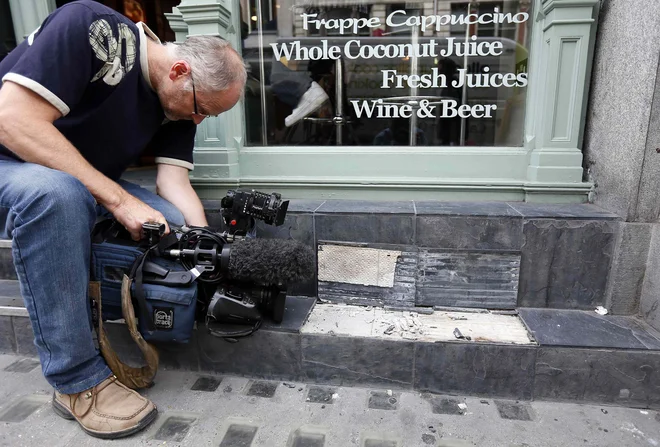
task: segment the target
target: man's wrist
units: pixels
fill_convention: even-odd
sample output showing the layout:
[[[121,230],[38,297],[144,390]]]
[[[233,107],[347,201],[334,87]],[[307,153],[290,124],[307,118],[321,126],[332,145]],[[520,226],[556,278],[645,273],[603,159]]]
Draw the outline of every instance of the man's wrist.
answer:
[[[125,202],[128,193],[116,183],[108,179],[107,185],[101,185],[98,190],[93,192],[94,195],[98,203],[105,207],[108,211],[112,212]]]

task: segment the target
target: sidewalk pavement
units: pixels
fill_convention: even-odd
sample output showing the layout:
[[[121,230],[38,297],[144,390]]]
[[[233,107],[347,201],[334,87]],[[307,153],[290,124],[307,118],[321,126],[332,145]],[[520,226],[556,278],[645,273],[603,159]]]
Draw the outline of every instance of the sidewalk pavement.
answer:
[[[432,395],[405,390],[323,386],[297,382],[293,383],[255,380],[231,376],[219,376],[179,371],[159,371],[154,387],[144,392],[159,407],[160,415],[151,427],[132,437],[114,441],[104,441],[84,435],[75,422],[64,420],[54,414],[50,405],[52,390],[43,378],[37,360],[0,354],[0,445],[40,447],[110,445],[114,446],[321,447],[399,447],[528,446],[533,447],[556,446],[660,446],[660,414],[654,411],[615,407],[546,402],[507,401],[489,398]]]

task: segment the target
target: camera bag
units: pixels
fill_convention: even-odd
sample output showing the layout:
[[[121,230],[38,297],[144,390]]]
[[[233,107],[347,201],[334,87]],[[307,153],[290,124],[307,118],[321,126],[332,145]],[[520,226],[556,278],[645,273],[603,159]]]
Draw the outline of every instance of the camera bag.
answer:
[[[187,270],[177,261],[158,256],[158,251],[166,248],[176,242],[176,238],[163,238],[160,243],[152,246],[142,245],[118,235],[116,227],[113,223],[103,222],[97,225],[93,234],[90,279],[99,283],[102,303],[100,319],[105,320],[122,319],[122,286],[126,275],[131,282],[130,292],[134,306],[140,334],[147,341],[187,343],[190,339],[195,321],[198,287],[194,280],[186,284],[174,285],[151,284],[145,278],[144,265],[148,264],[168,272],[186,274]]]

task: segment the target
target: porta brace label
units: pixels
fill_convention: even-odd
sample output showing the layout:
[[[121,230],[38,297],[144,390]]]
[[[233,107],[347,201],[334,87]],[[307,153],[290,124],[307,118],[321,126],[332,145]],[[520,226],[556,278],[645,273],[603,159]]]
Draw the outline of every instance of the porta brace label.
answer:
[[[169,307],[153,307],[153,319],[156,330],[172,330],[174,326],[174,309]]]

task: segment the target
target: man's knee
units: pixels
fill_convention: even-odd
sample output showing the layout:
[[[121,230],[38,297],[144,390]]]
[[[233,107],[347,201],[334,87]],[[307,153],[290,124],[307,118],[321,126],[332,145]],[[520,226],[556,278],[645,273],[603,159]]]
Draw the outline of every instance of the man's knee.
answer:
[[[89,220],[95,220],[95,200],[89,191],[78,179],[67,173],[37,165],[33,165],[24,171],[25,175],[21,181],[22,194],[19,194],[17,208],[25,210],[30,208],[39,209],[43,212],[56,214],[58,218],[67,217],[72,219]]]
[[[168,202],[169,206],[162,210],[161,212],[169,223],[178,226],[182,226],[186,224],[185,219],[182,213],[173,205]]]

